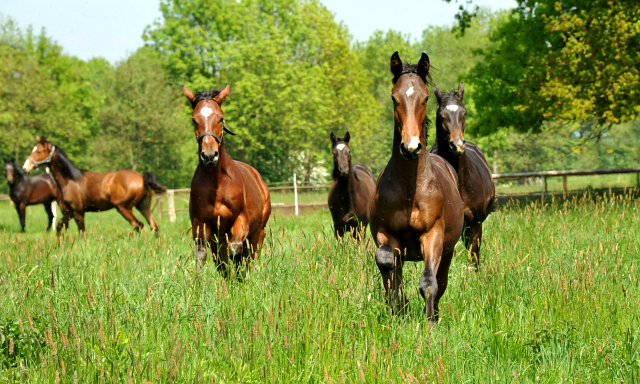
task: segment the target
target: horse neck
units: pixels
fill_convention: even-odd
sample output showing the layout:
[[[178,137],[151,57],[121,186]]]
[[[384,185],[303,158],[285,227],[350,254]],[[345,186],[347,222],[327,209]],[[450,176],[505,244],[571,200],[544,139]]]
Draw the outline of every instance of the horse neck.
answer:
[[[456,171],[458,171],[459,165],[459,157],[454,156],[452,152],[448,142],[445,137],[444,130],[442,126],[442,120],[439,116],[436,120],[436,138],[437,154],[445,159],[448,163],[452,165]]]
[[[333,177],[336,182],[336,186],[342,191],[346,192],[350,198],[350,202],[354,201],[356,197],[356,177],[353,168],[351,160],[349,160],[349,174],[345,177],[341,176],[338,169],[338,165],[334,160],[334,166]]]
[[[60,188],[64,188],[70,182],[70,178],[67,176],[74,172],[81,172],[67,157],[60,152],[62,151],[56,151],[52,157],[50,168],[52,176],[60,187]],[[66,159],[62,159],[63,155]]]
[[[207,167],[203,165],[202,159],[199,158],[199,167],[202,172],[207,175],[207,177],[214,185],[217,188],[219,180],[222,174],[226,174],[229,163],[231,160],[226,151],[224,147],[224,141],[219,147],[219,160],[217,164],[216,168],[212,169]]]
[[[428,167],[430,163],[427,156],[428,150],[426,146],[426,136],[424,131],[420,131],[420,141],[423,148],[419,156],[418,160],[408,160],[403,157],[400,151],[400,146],[402,139],[399,129],[399,123],[396,121],[394,129],[394,136],[392,152],[392,163],[395,165],[397,173],[407,179],[406,181],[413,182],[417,180],[418,175],[424,175],[424,170]]]

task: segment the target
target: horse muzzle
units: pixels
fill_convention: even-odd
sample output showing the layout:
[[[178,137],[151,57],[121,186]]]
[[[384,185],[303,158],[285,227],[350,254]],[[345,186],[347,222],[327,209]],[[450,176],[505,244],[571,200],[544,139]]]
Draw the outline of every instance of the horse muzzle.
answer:
[[[406,145],[403,141],[400,145],[400,151],[402,156],[407,160],[415,160],[419,158],[420,153],[422,149],[422,145],[418,142],[416,146],[413,142],[408,145]]]
[[[34,170],[35,169],[35,165],[31,160],[30,158],[26,160],[22,168],[23,168],[24,171],[28,173]]]
[[[457,140],[450,141],[449,144],[451,151],[454,156],[460,156],[464,153],[465,147],[465,141],[461,139],[455,139]]]
[[[204,166],[208,168],[212,168],[216,167],[219,160],[219,154],[217,151],[211,154],[206,154],[205,152],[201,152],[200,157],[202,161]]]

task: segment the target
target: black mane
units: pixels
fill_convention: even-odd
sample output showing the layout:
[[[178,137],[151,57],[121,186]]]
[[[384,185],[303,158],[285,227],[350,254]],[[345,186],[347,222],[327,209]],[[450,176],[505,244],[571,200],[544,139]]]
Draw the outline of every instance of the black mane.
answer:
[[[416,64],[403,63],[403,67],[401,72],[396,76],[394,76],[392,80],[392,84],[396,85],[395,84],[397,81],[402,75],[411,73],[416,74],[418,73],[418,65]],[[436,68],[431,67],[428,74],[425,79],[425,83],[431,85],[432,85],[432,82],[431,71]]]
[[[204,91],[199,91],[195,93],[195,97],[193,101],[192,102],[192,107],[196,108],[195,107],[200,101],[207,100],[212,100],[222,91],[220,90],[210,89],[212,90]]]
[[[63,150],[56,145],[55,150],[57,155],[56,160],[60,166],[60,170],[65,177],[72,180],[76,181],[84,175],[85,171],[76,167]]]

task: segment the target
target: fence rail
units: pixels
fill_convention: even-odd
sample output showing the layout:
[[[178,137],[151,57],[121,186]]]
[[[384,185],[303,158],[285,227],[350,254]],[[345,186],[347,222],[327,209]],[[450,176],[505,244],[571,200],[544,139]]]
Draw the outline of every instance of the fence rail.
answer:
[[[532,178],[543,178],[543,189],[537,193],[511,193],[497,196],[507,197],[524,196],[538,196],[548,194],[547,179],[553,177],[563,177],[563,195],[567,196],[568,190],[568,182],[567,180],[569,176],[593,176],[615,174],[630,174],[635,173],[637,186],[640,188],[640,167],[634,168],[599,169],[577,170],[545,171],[533,172],[507,173],[497,173],[492,175],[494,180],[512,180]],[[166,191],[167,201],[167,209],[165,210],[163,206],[164,193],[157,196],[157,205],[158,219],[162,218],[163,213],[168,213],[171,222],[176,221],[176,212],[187,211],[189,209],[176,209],[175,204],[175,195],[191,192],[189,188],[171,189]],[[302,208],[302,211],[327,207],[327,202],[314,202],[312,203],[289,204],[281,203],[276,203],[272,204],[272,208],[286,213],[298,211],[296,207]],[[298,190],[321,189],[326,189],[331,185],[302,186],[292,185],[294,186],[279,186],[269,187],[269,191],[279,191],[294,190],[295,194]],[[9,195],[0,195],[0,201],[10,199]]]

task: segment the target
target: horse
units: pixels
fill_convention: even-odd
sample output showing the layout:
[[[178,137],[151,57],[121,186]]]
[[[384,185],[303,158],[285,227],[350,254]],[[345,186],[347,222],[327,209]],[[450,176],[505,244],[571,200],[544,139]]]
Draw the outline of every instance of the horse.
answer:
[[[419,282],[419,290],[425,301],[426,317],[433,322],[438,322],[438,304],[447,287],[448,273],[455,248],[463,228],[463,206],[457,186],[457,177],[454,169],[442,158],[426,151],[427,126],[426,105],[429,95],[426,85],[430,78],[430,60],[424,52],[417,65],[403,64],[397,51],[391,56],[390,67],[393,77],[392,99],[394,106],[395,123],[392,155],[387,165],[379,177],[376,191],[371,202],[370,221],[371,234],[378,247],[375,253],[375,259],[382,277],[387,302],[394,313],[406,312],[407,301],[402,283],[402,270],[405,261],[424,261],[424,269]]]
[[[183,86],[184,95],[190,102],[193,110],[192,115],[198,147],[199,161],[192,180],[191,186],[189,212],[192,225],[192,235],[196,245],[196,258],[198,271],[204,266],[207,256],[207,246],[211,249],[212,257],[223,274],[228,278],[229,255],[237,267],[250,257],[253,261],[258,257],[265,235],[265,228],[271,212],[271,204],[269,191],[259,172],[254,168],[242,162],[233,160],[225,150],[224,132],[235,135],[225,124],[224,115],[221,106],[229,94],[230,88],[228,84],[222,91],[216,90],[193,93]]]
[[[457,92],[442,93],[436,85],[434,91],[439,105],[436,120],[436,141],[429,151],[444,158],[455,169],[458,176],[458,188],[463,202],[464,216],[464,224],[463,237],[466,248],[471,250],[475,271],[479,264],[479,255],[482,238],[482,224],[487,217],[495,209],[495,186],[493,182],[492,173],[482,151],[474,143],[464,140],[465,118],[467,112],[463,104],[464,84],[460,81]]]
[[[376,184],[371,171],[363,165],[359,164],[351,165],[350,133],[346,132],[344,137],[336,137],[332,131],[330,135],[334,165],[332,176],[333,181],[329,191],[328,204],[334,224],[334,233],[337,238],[343,238],[345,231],[350,232],[354,238],[358,238],[359,234],[369,224],[369,207],[372,195],[375,191]]]
[[[4,165],[6,176],[10,189],[10,197],[13,202],[18,213],[22,232],[25,232],[26,207],[30,205],[43,204],[48,217],[47,231],[51,230],[55,216],[53,212],[53,202],[57,202],[62,207],[61,193],[52,177],[48,174],[31,177],[27,176],[20,167],[16,164],[14,159],[8,160],[4,159]]]
[[[135,206],[145,218],[153,231],[157,234],[159,229],[151,212],[151,205],[154,192],[161,193],[165,192],[166,188],[157,183],[152,173],[141,174],[131,170],[124,170],[102,173],[94,172],[77,168],[61,148],[49,142],[43,137],[35,137],[38,143],[24,164],[23,168],[27,173],[40,166],[46,165],[50,167],[52,176],[61,192],[64,205],[63,216],[56,226],[58,236],[63,228],[66,229],[71,218],[75,220],[81,233],[85,231],[84,212],[111,210],[114,206],[124,218],[131,223],[136,231],[140,231],[144,225],[134,215],[132,210]]]

